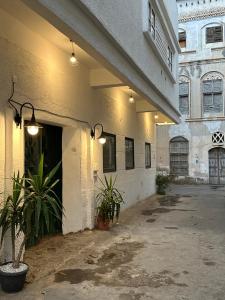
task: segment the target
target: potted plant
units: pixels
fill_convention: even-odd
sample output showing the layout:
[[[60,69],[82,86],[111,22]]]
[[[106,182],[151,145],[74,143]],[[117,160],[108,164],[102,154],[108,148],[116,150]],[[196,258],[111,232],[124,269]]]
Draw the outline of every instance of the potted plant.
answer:
[[[113,179],[111,175],[109,179],[108,180],[106,176],[104,176],[104,181],[99,178],[101,185],[99,188],[100,192],[98,193],[96,197],[97,201],[97,209],[96,224],[98,229],[103,230],[109,230],[109,225],[111,221],[113,223],[114,219],[118,220],[120,214],[120,210],[121,204],[125,202],[124,201],[122,195],[118,190],[115,185],[116,183],[116,176],[114,180]]]
[[[12,260],[0,266],[1,288],[6,292],[18,292],[23,288],[28,268],[26,264],[21,261],[24,247],[28,238],[38,235],[42,220],[46,223],[47,231],[49,228],[49,218],[52,214],[57,218],[61,218],[61,214],[62,210],[57,200],[57,197],[53,190],[54,186],[57,184],[58,180],[54,180],[54,176],[58,169],[60,164],[53,168],[45,177],[43,171],[44,161],[44,157],[42,154],[39,164],[37,176],[29,174],[28,178],[20,178],[19,173],[12,178],[13,184],[12,195],[8,196],[0,211],[1,246],[6,233],[10,231],[11,238]],[[18,253],[16,253],[15,246],[16,238],[20,235],[22,238],[19,248]]]
[[[157,193],[161,195],[165,195],[166,191],[167,186],[168,188],[169,182],[169,176],[165,175],[158,174],[156,177]]]

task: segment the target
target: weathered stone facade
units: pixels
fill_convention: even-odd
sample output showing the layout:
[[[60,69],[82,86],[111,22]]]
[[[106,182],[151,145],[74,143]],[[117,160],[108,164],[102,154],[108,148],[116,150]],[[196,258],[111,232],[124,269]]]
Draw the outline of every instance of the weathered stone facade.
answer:
[[[171,174],[171,165],[173,165],[171,154],[170,143],[171,139],[181,136],[187,140],[189,146],[188,161],[188,175],[176,174],[178,178],[186,178],[199,182],[205,182],[218,183],[222,182],[225,175],[223,167],[224,161],[223,157],[210,161],[210,150],[219,147],[224,147],[224,141],[213,139],[213,135],[223,134],[225,130],[224,103],[224,87],[225,65],[224,50],[225,44],[224,33],[225,13],[224,9],[225,1],[183,1],[179,0],[177,3],[179,15],[179,30],[186,37],[183,43],[179,60],[180,103],[180,110],[182,114],[180,125],[168,126],[158,126],[157,129],[158,140],[157,145],[157,164],[158,170],[163,170]],[[214,41],[207,41],[207,30],[216,26],[218,30],[222,29],[222,40]],[[214,86],[212,91],[206,89],[213,82]],[[182,165],[182,158],[177,158],[177,164]],[[222,180],[210,180],[217,176]],[[215,87],[218,83],[218,89]]]

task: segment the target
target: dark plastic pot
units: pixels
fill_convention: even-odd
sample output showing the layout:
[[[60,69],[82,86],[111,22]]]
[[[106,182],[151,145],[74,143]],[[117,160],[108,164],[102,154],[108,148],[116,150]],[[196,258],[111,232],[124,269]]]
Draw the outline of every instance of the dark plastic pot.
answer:
[[[27,269],[20,272],[12,273],[6,272],[2,272],[4,271],[0,270],[0,279],[2,290],[7,293],[13,293],[18,292],[22,290],[26,279],[26,275],[28,271],[28,267],[24,262],[23,264],[27,266]],[[7,264],[9,263],[4,263]]]

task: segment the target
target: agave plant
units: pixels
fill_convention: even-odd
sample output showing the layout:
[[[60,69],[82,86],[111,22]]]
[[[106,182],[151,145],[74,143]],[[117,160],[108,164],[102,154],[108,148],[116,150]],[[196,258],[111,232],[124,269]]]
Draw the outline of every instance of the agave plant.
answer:
[[[113,179],[111,175],[108,180],[106,176],[104,176],[104,180],[99,179],[101,186],[97,188],[101,191],[96,195],[97,203],[97,219],[99,218],[104,222],[114,221],[114,217],[118,220],[120,214],[120,210],[121,204],[125,202],[124,201],[121,193],[116,187],[116,177]]]
[[[11,230],[12,250],[12,260],[14,269],[19,267],[19,266],[24,247],[28,239],[36,236],[37,238],[44,221],[48,233],[49,229],[51,216],[53,216],[57,219],[61,220],[62,209],[59,203],[57,196],[53,190],[59,180],[54,180],[54,177],[60,165],[60,163],[55,166],[47,175],[44,175],[44,156],[42,155],[40,159],[37,175],[33,175],[29,172],[27,178],[20,178],[19,173],[12,178],[13,182],[13,190],[12,195],[8,196],[0,211],[1,244],[8,230]],[[15,253],[15,243],[16,237],[22,232],[23,234],[23,238],[19,248],[18,254]]]
[[[54,187],[56,186],[60,179],[53,179],[58,170],[60,166],[61,162],[60,162],[46,175],[44,175],[44,156],[42,153],[40,160],[38,168],[37,174],[33,175],[28,170],[28,178],[26,178],[25,199],[26,199],[24,207],[25,231],[28,237],[38,238],[40,231],[45,227],[48,234],[50,231],[51,221],[53,217],[57,220],[61,221],[63,210],[59,202],[58,197],[54,191]]]

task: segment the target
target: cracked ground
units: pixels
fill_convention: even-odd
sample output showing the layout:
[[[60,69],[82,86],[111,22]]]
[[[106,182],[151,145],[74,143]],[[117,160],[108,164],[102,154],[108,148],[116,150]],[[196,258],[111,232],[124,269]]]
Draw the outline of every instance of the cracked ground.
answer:
[[[26,251],[25,260],[30,267],[27,283],[23,291],[17,294],[7,295],[0,291],[0,299],[47,300],[95,300],[142,300],[146,299],[165,300],[225,300],[225,187],[197,186],[172,185],[169,189],[166,196],[154,196],[139,203],[135,206],[123,212],[119,224],[114,225],[109,232],[93,231],[54,237],[43,240],[40,244]]]

